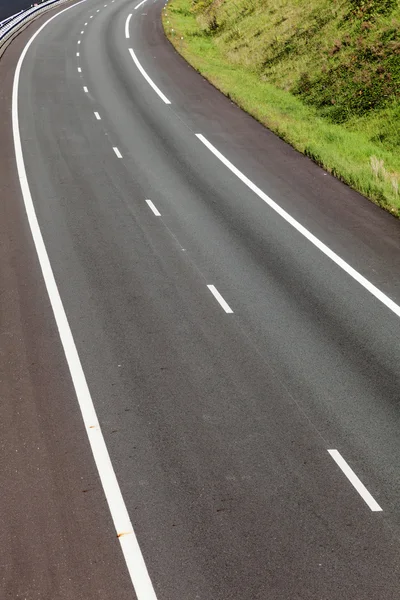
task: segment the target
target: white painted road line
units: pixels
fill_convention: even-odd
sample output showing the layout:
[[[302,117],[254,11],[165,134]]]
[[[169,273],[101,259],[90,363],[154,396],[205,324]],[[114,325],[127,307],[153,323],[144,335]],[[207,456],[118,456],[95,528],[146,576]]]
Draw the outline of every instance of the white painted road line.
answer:
[[[338,451],[334,449],[327,450],[331,456],[343,472],[360,495],[369,507],[374,512],[382,511],[382,509],[369,492],[364,485],[357,476]]]
[[[77,69],[80,74],[82,71],[80,67],[77,68],[79,69]]]
[[[230,170],[250,189],[294,228],[336,264],[400,318],[400,306],[392,300],[347,263],[290,215],[250,180],[223,155],[201,134],[195,134],[198,139]]]
[[[147,199],[146,198],[146,202],[152,211],[155,215],[156,216],[161,216],[161,214],[155,206],[151,200]]]
[[[81,40],[78,40],[77,44],[80,45],[81,44]]]
[[[129,14],[126,20],[125,27],[125,35],[126,39],[128,39],[130,38],[129,27],[130,21],[132,17],[132,14]]]
[[[86,26],[88,25],[88,22],[87,22],[83,25]]]
[[[78,53],[77,51],[76,56],[79,57],[80,55],[79,51]]]
[[[142,6],[147,0],[143,0],[135,7],[135,11],[136,10]]]
[[[122,155],[117,147],[113,147],[113,149],[115,153],[118,158],[123,158]]]
[[[83,30],[79,33],[81,33],[82,36],[84,34],[84,30]]]
[[[85,93],[88,93],[88,88],[85,86],[83,86],[83,89]]]
[[[207,285],[208,288],[222,307],[226,313],[231,314],[233,313],[233,311],[225,300],[215,287],[214,285]]]
[[[136,56],[132,48],[130,48],[129,51],[132,57],[132,58],[140,72],[149,84],[164,102],[166,104],[171,104],[171,103],[168,99],[161,91],[151,79],[141,65]]]
[[[100,479],[133,586],[138,600],[158,600],[137,540],[105,442],[72,333],[58,289],[37,218],[27,176],[23,155],[18,112],[20,77],[23,62],[32,43],[47,25],[65,12],[74,8],[83,2],[77,2],[49,18],[32,36],[21,53],[15,72],[12,97],[12,122],[17,169],[26,212],[31,232],[51,305],[81,412],[86,431]],[[115,544],[112,538],[109,544]],[[93,548],[94,553],[98,550]]]
[[[101,120],[100,114],[98,112],[94,112],[94,114],[97,120]]]

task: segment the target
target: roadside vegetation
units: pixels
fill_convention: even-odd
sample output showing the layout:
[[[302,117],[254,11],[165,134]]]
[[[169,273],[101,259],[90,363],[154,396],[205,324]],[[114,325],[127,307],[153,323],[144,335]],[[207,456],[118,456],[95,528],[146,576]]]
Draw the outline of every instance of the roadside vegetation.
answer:
[[[167,36],[186,60],[232,100],[281,137],[340,179],[395,215],[400,217],[400,2],[396,0],[170,0],[163,13],[163,23]]]

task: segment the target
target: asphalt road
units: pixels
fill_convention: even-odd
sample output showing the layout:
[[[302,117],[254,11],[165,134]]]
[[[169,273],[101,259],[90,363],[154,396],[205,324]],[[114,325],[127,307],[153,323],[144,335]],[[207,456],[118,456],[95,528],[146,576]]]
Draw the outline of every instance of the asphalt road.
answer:
[[[177,55],[164,37],[160,21],[162,3],[149,0],[138,9],[126,0],[89,0],[57,16],[33,41],[22,66],[19,89],[19,124],[26,171],[40,227],[114,469],[158,600],[392,600],[400,598],[400,509],[399,317],[287,222],[216,157],[195,134],[201,134],[258,187],[327,246],[394,301],[400,303],[400,224],[275,137],[215,90]],[[26,219],[13,154],[10,105],[13,69],[24,44],[48,16],[19,36],[0,62],[0,77],[4,83],[0,100],[1,154],[0,208],[2,293],[0,297],[2,360],[0,424],[2,493],[1,598],[80,600],[135,598],[133,590],[92,455]],[[327,450],[337,450],[365,487],[360,494]],[[166,104],[142,73],[146,74],[171,104]],[[372,511],[365,489],[381,510]]]

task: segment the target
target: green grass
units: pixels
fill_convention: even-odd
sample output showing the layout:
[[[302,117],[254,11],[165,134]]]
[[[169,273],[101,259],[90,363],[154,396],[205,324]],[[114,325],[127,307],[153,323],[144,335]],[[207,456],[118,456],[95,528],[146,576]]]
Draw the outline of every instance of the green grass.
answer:
[[[399,36],[400,8],[389,0],[215,0],[170,0],[162,18],[167,36],[187,61],[227,96],[286,141],[340,179],[395,215],[400,216],[400,43]]]

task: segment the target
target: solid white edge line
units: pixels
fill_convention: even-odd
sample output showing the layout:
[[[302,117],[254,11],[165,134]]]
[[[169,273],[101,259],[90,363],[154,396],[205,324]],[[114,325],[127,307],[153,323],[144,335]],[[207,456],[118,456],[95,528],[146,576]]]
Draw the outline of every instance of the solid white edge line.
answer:
[[[166,104],[171,104],[171,103],[168,99],[161,91],[148,75],[141,65],[136,56],[132,48],[130,48],[129,51],[132,57],[132,58],[140,72],[149,84],[164,102]]]
[[[249,179],[226,158],[201,134],[196,133],[196,137],[230,170],[250,189],[294,228],[336,264],[400,318],[400,306],[392,300],[346,262],[296,220],[292,217]]]
[[[135,11],[136,10],[142,6],[147,0],[143,0],[135,7]]]
[[[226,313],[231,314],[233,313],[233,311],[225,300],[222,296],[218,291],[214,285],[207,285],[208,288]]]
[[[153,202],[151,200],[147,199],[146,198],[146,202],[152,211],[155,215],[156,216],[161,216],[161,214],[155,206]]]
[[[97,120],[101,120],[100,114],[99,113],[95,111],[94,114]]]
[[[32,36],[24,48],[18,62],[15,72],[12,97],[12,123],[17,169],[27,217],[47,291],[71,376],[94,459],[124,557],[138,600],[158,600],[151,581],[112,465],[78,353],[57,286],[36,214],[27,177],[23,155],[19,123],[18,106],[19,83],[22,64],[30,46],[43,29],[53,20],[86,0],[77,3],[64,9],[47,20]]]
[[[375,512],[382,511],[382,509],[351,468],[339,452],[338,450],[334,449],[329,449],[328,452],[339,467],[360,495],[371,510]]]
[[[113,147],[113,149],[115,153],[118,158],[123,158],[122,155],[117,147]]]
[[[129,27],[130,21],[132,17],[132,14],[129,14],[126,20],[125,27],[125,35],[126,39],[128,39],[130,38]]]

